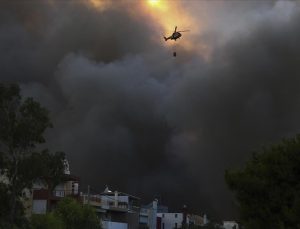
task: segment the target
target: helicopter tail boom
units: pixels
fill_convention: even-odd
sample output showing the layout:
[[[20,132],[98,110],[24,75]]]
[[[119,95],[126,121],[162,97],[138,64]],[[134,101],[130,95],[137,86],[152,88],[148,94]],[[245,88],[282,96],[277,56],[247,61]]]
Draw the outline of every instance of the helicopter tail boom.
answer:
[[[168,38],[164,36],[165,41],[166,41],[171,38],[168,37]]]

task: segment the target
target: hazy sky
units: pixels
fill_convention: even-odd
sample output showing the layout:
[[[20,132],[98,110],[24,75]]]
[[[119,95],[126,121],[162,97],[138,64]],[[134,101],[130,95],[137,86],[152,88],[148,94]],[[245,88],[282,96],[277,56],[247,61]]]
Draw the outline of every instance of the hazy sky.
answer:
[[[71,171],[81,178],[83,191],[89,183],[93,189],[102,191],[107,183],[113,190],[118,190],[142,197],[144,202],[149,202],[159,194],[164,204],[176,209],[185,204],[191,209],[225,219],[231,219],[234,215],[232,197],[224,181],[224,169],[242,165],[252,152],[262,146],[299,132],[300,126],[300,1],[293,1],[181,0],[162,0],[158,1],[136,0],[58,0],[21,0],[9,1],[1,0],[0,5],[0,80],[6,82],[19,82],[24,96],[33,96],[50,110],[54,128],[47,132],[48,148],[65,151],[70,162]],[[189,29],[180,40],[164,42],[163,35],[170,35],[177,25],[179,30]],[[171,54],[177,52],[176,58]]]

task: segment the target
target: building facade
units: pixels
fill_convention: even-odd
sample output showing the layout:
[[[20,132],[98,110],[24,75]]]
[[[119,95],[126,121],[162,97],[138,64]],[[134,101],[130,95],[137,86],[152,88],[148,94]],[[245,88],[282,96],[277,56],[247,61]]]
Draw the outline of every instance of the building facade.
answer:
[[[172,229],[181,228],[184,220],[184,214],[182,213],[157,213],[158,221],[160,221],[160,228],[157,229]]]
[[[46,183],[41,180],[37,181],[33,186],[31,198],[31,214],[44,214],[48,211],[52,211],[55,207],[57,203],[65,197],[71,197],[79,200],[79,178],[75,176],[69,174],[65,174],[62,182],[55,187],[53,191],[49,190]]]
[[[137,229],[139,226],[139,219],[140,199],[137,197],[131,195],[116,191],[113,192],[106,188],[105,191],[99,194],[81,194],[81,200],[83,204],[87,204],[95,208],[98,216],[101,219],[103,228],[106,229]]]
[[[237,222],[233,221],[223,221],[223,228],[226,229],[239,229],[239,226]]]
[[[47,211],[52,211],[55,207],[57,203],[65,197],[71,197],[79,200],[79,178],[76,176],[70,174],[69,165],[67,160],[64,161],[65,167],[63,179],[53,190],[49,190],[46,180],[46,178],[42,178],[35,181],[31,190],[23,190],[24,196],[23,204],[25,208],[25,214],[28,218],[33,214],[46,214]]]
[[[158,202],[156,198],[154,201],[147,205],[141,206],[139,214],[139,220],[140,228],[156,229],[157,227],[157,216]]]

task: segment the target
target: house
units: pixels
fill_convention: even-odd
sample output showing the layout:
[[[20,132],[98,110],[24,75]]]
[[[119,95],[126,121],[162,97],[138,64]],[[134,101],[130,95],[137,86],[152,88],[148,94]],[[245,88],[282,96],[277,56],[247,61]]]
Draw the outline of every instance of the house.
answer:
[[[79,200],[79,178],[71,174],[69,169],[69,165],[67,161],[65,161],[65,173],[62,182],[55,187],[53,191],[49,190],[46,183],[42,179],[38,180],[34,183],[33,188],[31,192],[31,196],[28,199],[27,204],[29,210],[28,211],[32,214],[44,214],[48,211],[51,211],[62,198],[67,197],[71,197]]]
[[[163,205],[159,204],[157,208],[157,213],[168,213],[169,212],[168,207],[168,206]]]
[[[237,222],[233,221],[223,221],[223,228],[226,229],[239,229],[239,226]]]
[[[184,220],[184,214],[181,212],[177,212],[179,213],[157,213],[158,221],[160,221],[160,225],[157,226],[160,226],[156,229],[168,229],[181,228]]]
[[[171,213],[167,212],[157,213],[157,229],[171,229],[182,228],[188,226],[203,226],[208,223],[208,222],[207,218],[205,214],[203,216],[195,214],[188,213],[187,207],[188,206],[184,205],[182,211],[182,212]]]
[[[139,224],[139,216],[140,202],[140,198],[121,192],[115,191],[111,191],[106,187],[103,193],[97,194],[81,194],[80,198],[83,204],[87,204],[94,207],[98,215],[101,220],[103,225],[102,225],[104,229],[134,229],[138,228]]]
[[[154,201],[147,205],[141,206],[139,213],[139,222],[140,228],[156,229],[157,227],[157,217],[158,201],[156,198]]]

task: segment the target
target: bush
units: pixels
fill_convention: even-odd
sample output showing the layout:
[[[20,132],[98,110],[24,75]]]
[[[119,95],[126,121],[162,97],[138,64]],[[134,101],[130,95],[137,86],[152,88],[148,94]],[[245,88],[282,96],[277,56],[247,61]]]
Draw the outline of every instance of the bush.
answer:
[[[63,223],[62,219],[58,217],[51,213],[47,213],[49,214],[41,215],[33,215],[31,218],[31,229],[65,229],[64,223]]]
[[[100,223],[100,221],[97,216],[95,210],[91,207],[86,205],[82,205],[75,200],[71,198],[66,198],[64,199],[58,203],[57,207],[54,212],[54,214],[61,218],[66,226],[66,229],[99,229],[101,228]]]

